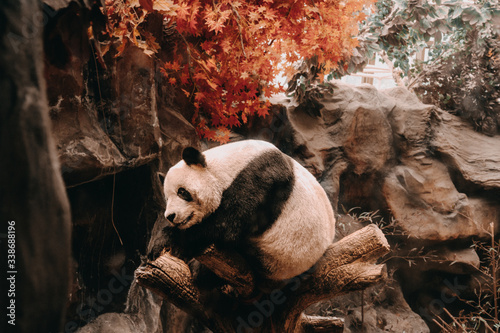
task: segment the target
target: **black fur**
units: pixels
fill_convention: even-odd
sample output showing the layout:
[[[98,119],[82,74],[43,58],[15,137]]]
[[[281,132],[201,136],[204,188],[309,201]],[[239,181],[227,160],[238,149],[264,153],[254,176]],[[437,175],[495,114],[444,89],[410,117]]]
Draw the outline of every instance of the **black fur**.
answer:
[[[206,167],[206,161],[204,156],[201,152],[196,149],[192,147],[188,147],[183,150],[182,157],[186,164],[190,166],[191,165],[199,165],[203,167]]]
[[[178,248],[185,257],[193,257],[199,255],[210,245],[214,244],[221,249],[228,248],[247,252],[255,251],[248,242],[249,238],[260,235],[268,229],[278,218],[294,187],[293,161],[287,156],[276,150],[270,150],[252,160],[237,176],[232,183],[223,193],[221,203],[217,210],[201,222],[185,230],[169,227],[164,230],[170,234],[170,239],[174,242],[173,246]],[[255,257],[255,252],[249,256]]]

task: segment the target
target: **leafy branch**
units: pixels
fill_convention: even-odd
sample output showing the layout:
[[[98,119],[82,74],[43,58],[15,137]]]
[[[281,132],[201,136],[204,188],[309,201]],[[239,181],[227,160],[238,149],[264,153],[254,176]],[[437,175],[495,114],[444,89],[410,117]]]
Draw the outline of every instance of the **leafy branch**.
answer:
[[[129,44],[143,48],[149,56],[163,54],[162,59],[172,59],[163,63],[161,71],[167,78],[169,83],[185,92],[192,102],[195,110],[192,121],[201,137],[221,142],[229,140],[229,129],[245,124],[251,116],[267,116],[270,104],[267,100],[271,95],[283,91],[283,87],[274,84],[275,78],[283,72],[291,77],[295,70],[293,65],[302,59],[316,58],[321,65],[320,70],[326,73],[346,59],[358,43],[354,37],[358,31],[358,24],[365,16],[363,9],[374,0],[351,0],[339,2],[332,0],[243,1],[183,0],[107,0],[108,32],[117,44],[116,56],[120,56]],[[162,50],[145,28],[148,15],[154,12],[162,14],[167,29],[175,28],[181,38],[172,41],[171,51]]]

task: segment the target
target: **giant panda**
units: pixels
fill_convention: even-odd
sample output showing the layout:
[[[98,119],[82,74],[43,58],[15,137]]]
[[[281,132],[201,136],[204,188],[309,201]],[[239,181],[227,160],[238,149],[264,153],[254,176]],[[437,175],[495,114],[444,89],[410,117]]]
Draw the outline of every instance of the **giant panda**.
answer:
[[[195,257],[212,244],[222,250],[226,249],[235,250],[245,256],[263,279],[281,281],[302,274],[314,265],[333,241],[335,233],[335,219],[333,210],[325,192],[318,182],[304,167],[269,143],[256,140],[245,140],[220,146],[201,152],[192,147],[184,149],[181,161],[169,169],[164,182],[164,192],[166,200],[165,216],[169,225],[164,229],[174,246],[181,249],[184,256]]]

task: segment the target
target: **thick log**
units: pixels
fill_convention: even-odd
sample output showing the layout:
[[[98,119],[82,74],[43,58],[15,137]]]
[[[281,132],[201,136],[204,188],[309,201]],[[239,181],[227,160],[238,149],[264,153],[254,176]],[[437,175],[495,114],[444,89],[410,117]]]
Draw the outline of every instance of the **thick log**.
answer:
[[[331,245],[316,265],[307,272],[283,284],[269,294],[251,302],[246,298],[254,288],[254,280],[247,264],[241,261],[233,254],[228,254],[209,249],[200,259],[219,276],[226,279],[231,286],[240,292],[235,302],[235,309],[226,313],[221,313],[214,310],[203,297],[202,291],[196,286],[187,264],[167,253],[143,267],[136,274],[138,283],[167,299],[183,310],[198,318],[209,328],[216,332],[225,332],[242,331],[246,328],[264,332],[279,328],[281,332],[320,332],[323,328],[340,326],[338,319],[303,316],[304,309],[313,303],[355,290],[361,290],[380,281],[386,277],[385,265],[374,265],[377,259],[389,251],[389,246],[382,232],[374,225],[370,225]]]
[[[289,297],[281,313],[282,317],[277,320],[283,325],[285,332],[296,332],[300,325],[302,312],[310,305],[325,299],[329,299],[352,291],[364,289],[386,278],[386,272],[385,265],[374,265],[375,260],[389,252],[390,247],[385,237],[379,228],[373,224],[347,236],[338,242],[331,245],[313,269],[311,276],[302,283]]]
[[[198,289],[193,283],[190,270],[187,264],[180,259],[170,255],[161,255],[154,263],[150,264],[145,268],[139,268],[136,272],[137,282],[142,283],[144,278],[147,278],[148,287],[163,297],[168,299],[181,308],[188,307],[197,312],[203,312],[203,308],[199,307],[201,295]]]
[[[169,253],[165,253],[153,262],[138,268],[135,273],[136,279],[139,284],[144,286],[165,299],[167,299],[179,308],[199,319],[214,332],[225,332],[230,331],[230,323],[220,317],[211,315],[211,309],[204,304],[202,297],[201,292],[194,283],[189,266],[182,260],[173,256]]]
[[[301,319],[302,329],[304,333],[324,332],[327,333],[342,333],[344,326],[344,320],[340,318],[332,317],[311,316],[303,315]]]
[[[202,255],[196,259],[212,271],[218,276],[226,280],[238,293],[244,297],[247,297],[251,295],[255,288],[253,275],[251,270],[247,263],[236,253],[227,253],[218,251],[215,247],[212,246]]]

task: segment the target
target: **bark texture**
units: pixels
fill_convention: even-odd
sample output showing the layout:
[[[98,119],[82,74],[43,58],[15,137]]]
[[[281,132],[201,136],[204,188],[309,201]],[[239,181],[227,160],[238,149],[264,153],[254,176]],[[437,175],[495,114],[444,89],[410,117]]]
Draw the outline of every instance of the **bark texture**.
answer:
[[[212,300],[204,297],[204,291],[198,287],[187,264],[181,260],[167,253],[137,271],[137,279],[140,284],[150,289],[202,321],[208,327],[215,332],[242,332],[249,328],[266,333],[274,327],[283,332],[319,332],[334,328],[338,331],[341,321],[333,318],[304,316],[303,311],[311,304],[355,290],[360,290],[379,282],[386,276],[385,266],[374,264],[378,258],[389,252],[389,246],[381,231],[373,224],[354,233],[331,245],[316,265],[309,271],[291,280],[284,286],[276,289],[254,301],[254,308],[246,306],[248,295],[237,293],[232,296],[227,293],[227,287],[221,288],[219,297],[231,297],[232,310],[226,313],[211,306]],[[218,276],[226,280],[231,288],[236,276],[241,278],[237,279],[236,290],[251,291],[260,286],[254,286],[254,281],[245,264],[233,256],[228,256],[211,248],[203,257],[202,262],[210,268],[218,267],[215,271]]]

